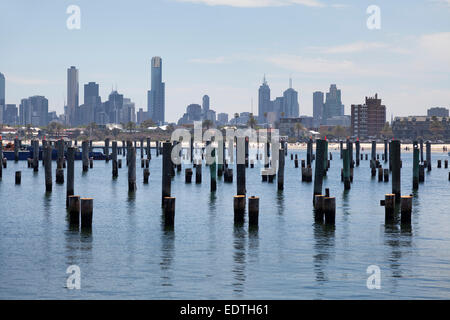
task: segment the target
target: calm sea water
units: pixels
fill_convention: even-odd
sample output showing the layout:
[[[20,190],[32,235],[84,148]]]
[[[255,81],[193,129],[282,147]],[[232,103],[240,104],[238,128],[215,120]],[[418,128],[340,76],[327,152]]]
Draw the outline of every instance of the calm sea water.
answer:
[[[26,162],[14,163],[10,160],[0,183],[0,299],[303,299],[393,299],[450,298],[450,211],[448,170],[436,168],[436,159],[449,159],[445,153],[433,153],[433,171],[426,173],[425,181],[414,195],[411,228],[384,224],[384,208],[378,204],[385,194],[391,192],[391,183],[380,183],[370,176],[369,161],[362,161],[360,167],[355,168],[352,189],[346,193],[340,180],[341,162],[338,151],[333,151],[333,160],[324,184],[336,198],[336,223],[335,228],[314,224],[312,203],[313,183],[301,183],[301,169],[295,169],[289,155],[286,159],[285,190],[278,193],[277,184],[261,183],[259,168],[247,169],[247,193],[260,197],[260,222],[258,231],[249,231],[247,224],[241,227],[234,227],[232,196],[236,194],[236,186],[218,181],[216,194],[210,194],[209,168],[203,167],[203,185],[185,185],[183,172],[176,175],[172,183],[172,193],[176,198],[176,218],[174,231],[165,230],[161,222],[161,158],[153,156],[150,166],[150,183],[144,186],[138,153],[137,177],[138,191],[134,194],[128,194],[126,165],[120,170],[118,180],[111,179],[111,162],[97,161],[87,174],[82,173],[80,160],[76,162],[75,194],[94,198],[93,229],[89,234],[69,227],[66,217],[65,204],[66,186],[53,184],[53,193],[45,195],[43,166],[37,174],[26,168]],[[402,194],[410,194],[412,190],[412,153],[403,153]],[[81,268],[81,290],[66,289],[67,267],[75,264]],[[366,285],[367,269],[372,264],[381,268],[381,290],[369,290]],[[14,185],[15,170],[22,170],[22,185]],[[306,159],[305,151],[298,151],[300,159]]]

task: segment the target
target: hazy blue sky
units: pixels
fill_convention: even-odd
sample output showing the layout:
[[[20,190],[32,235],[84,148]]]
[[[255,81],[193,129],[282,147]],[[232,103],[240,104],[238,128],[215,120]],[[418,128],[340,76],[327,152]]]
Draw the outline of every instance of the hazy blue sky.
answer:
[[[106,99],[113,86],[136,103],[136,108],[147,108],[146,93],[150,85],[150,58],[157,55],[163,57],[163,78],[166,83],[166,119],[173,122],[180,117],[189,103],[201,103],[202,95],[207,94],[211,97],[211,107],[218,112],[232,113],[250,110],[252,97],[257,113],[257,91],[265,72],[273,97],[278,96],[288,87],[288,78],[292,75],[294,88],[299,92],[301,114],[312,114],[312,93],[317,90],[326,91],[333,82],[342,90],[342,97],[348,114],[351,104],[363,103],[365,96],[379,94],[388,108],[388,115],[424,114],[429,106],[450,106],[450,0],[356,0],[196,0],[106,1],[102,0],[42,1],[2,0],[0,4],[0,70],[6,77],[6,102],[19,104],[21,98],[39,94],[49,98],[49,109],[62,112],[66,93],[67,68],[74,64],[79,69],[80,85],[80,103],[83,96],[83,84],[93,80],[99,83],[102,99]],[[81,7],[81,30],[67,30],[67,8],[71,3]],[[367,7],[374,4],[381,8],[381,30],[370,30],[366,27]]]

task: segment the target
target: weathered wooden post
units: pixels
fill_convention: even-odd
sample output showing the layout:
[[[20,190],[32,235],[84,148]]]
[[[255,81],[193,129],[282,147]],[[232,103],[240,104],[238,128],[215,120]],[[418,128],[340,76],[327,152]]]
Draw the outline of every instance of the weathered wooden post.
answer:
[[[323,222],[324,216],[324,203],[325,195],[315,195],[314,198],[314,212],[315,222]]]
[[[118,168],[117,153],[118,155],[117,148],[117,141],[113,141],[112,144],[112,176],[113,178],[117,178],[118,176]]]
[[[383,182],[383,173],[384,175],[383,169],[380,165],[378,168],[378,182]]]
[[[340,148],[340,158],[343,159],[343,141],[341,140],[339,140]]]
[[[356,160],[356,166],[359,166],[360,164],[360,157],[362,160],[362,157],[360,155],[360,142],[358,137],[357,140],[355,143],[356,155],[355,154]]]
[[[312,161],[313,149],[313,142],[311,138],[310,138],[307,143],[307,166],[311,166]]]
[[[428,141],[426,143],[426,156],[427,166],[427,170],[430,171],[432,170],[431,159],[431,143],[432,142]]]
[[[91,198],[82,198],[80,199],[81,203],[81,227],[84,228],[88,228],[88,229],[92,227],[93,209],[93,199]]]
[[[353,142],[349,139],[347,139],[347,143],[346,143],[349,155],[349,160],[350,168],[354,168],[353,153]],[[331,158],[331,154],[330,152],[330,156]]]
[[[237,223],[241,223],[244,221],[245,209],[246,199],[245,195],[237,195],[235,196],[234,197],[234,222]]]
[[[1,135],[0,137],[0,181],[2,178],[3,162],[4,162],[3,159],[3,143]]]
[[[387,169],[383,169],[384,182],[389,182],[389,169],[385,168]]]
[[[246,193],[246,189],[245,156],[245,138],[241,137],[240,136],[237,140],[236,148],[237,152],[236,159],[237,157],[237,162],[236,166],[237,172],[237,195],[245,195]]]
[[[39,168],[39,140],[34,140],[32,141],[33,151],[33,168],[34,172],[38,172]]]
[[[395,203],[396,198],[395,194],[386,194],[385,196],[385,200],[382,200],[380,204],[385,207],[385,221],[389,223],[394,221]]]
[[[52,166],[52,149],[51,145],[48,145],[45,150],[45,178],[46,192],[51,192],[52,190],[52,174],[51,170]]]
[[[21,183],[21,171],[16,171],[15,174],[15,183],[16,185],[20,185]]]
[[[202,160],[198,159],[197,158],[195,167],[196,171],[196,176],[195,183],[197,184],[201,184],[202,182]]]
[[[249,197],[248,201],[249,213],[248,211],[249,219],[249,226],[258,226],[259,218],[259,197],[252,196],[250,197]]]
[[[192,182],[192,178],[193,172],[191,168],[186,168],[185,171],[185,183],[190,183]]]
[[[388,160],[388,142],[385,138],[384,143],[384,162],[386,163]]]
[[[110,139],[108,138],[106,139],[105,140],[105,145],[104,152],[106,160],[106,162],[109,162],[110,157],[109,154],[109,145]]]
[[[410,224],[411,222],[412,202],[412,196],[402,196],[401,199],[401,223],[404,224]]]
[[[69,223],[72,225],[79,225],[80,211],[80,205],[81,207],[80,200],[80,196],[79,196],[72,195],[67,198],[68,199],[68,203]]]
[[[211,152],[211,156],[213,159],[213,161],[211,165],[210,166],[210,177],[211,183],[210,190],[211,192],[215,192],[217,190],[216,173],[216,163],[215,154],[215,150],[214,148]]]
[[[442,167],[442,163],[440,159],[438,160],[437,161],[437,168],[441,168]]]
[[[343,172],[344,188],[345,190],[349,190],[351,189],[350,172],[350,163],[349,150],[347,149],[343,150],[342,149],[343,157]]]
[[[144,184],[148,184],[150,174],[150,170],[147,168],[146,167],[143,171],[143,182]]]
[[[128,180],[129,192],[135,192],[137,188],[136,183],[136,150],[134,147],[130,147],[129,152],[129,156],[128,175]]]
[[[163,160],[162,169],[162,207],[164,207],[164,198],[166,197],[170,197],[171,195],[171,169],[173,166],[171,159],[172,145],[170,142],[164,142],[163,145],[163,157],[162,162]]]
[[[89,160],[89,168],[92,169],[93,167],[94,160],[93,157],[90,157]]]
[[[61,169],[63,168],[64,156],[64,140],[58,140],[56,141],[57,155],[57,169]]]
[[[74,195],[74,168],[75,152],[75,148],[73,147],[69,147],[67,151],[67,175],[66,196],[66,208],[69,204],[69,197]]]
[[[401,167],[400,163],[401,159],[400,156],[401,148],[400,141],[398,140],[393,140],[391,143],[390,153],[390,157],[392,162],[392,192],[396,197],[396,201],[400,201],[401,191]]]
[[[325,136],[324,142],[325,141],[324,145],[325,151],[324,149],[323,160],[324,164],[323,165],[323,176],[325,176],[327,175],[328,167],[328,142]]]
[[[88,143],[87,141],[83,141],[82,144],[82,164],[83,172],[87,172],[89,169],[89,158],[88,147]]]
[[[322,193],[323,176],[324,170],[324,158],[326,142],[325,140],[319,139],[320,140],[316,140],[316,162],[315,169],[314,184],[314,188],[313,201],[315,201],[315,196],[317,195],[321,195]]]
[[[323,204],[323,208],[325,219],[325,223],[327,224],[334,225],[335,223],[336,204],[335,197],[325,197],[324,200]]]
[[[448,169],[448,160],[445,160],[444,163],[444,168],[447,169]]]
[[[17,162],[19,161],[19,140],[20,139],[16,138],[14,140],[14,161]]]
[[[425,166],[422,164],[420,164],[419,167],[419,182],[424,182],[425,178],[424,179],[425,175]]]
[[[284,149],[279,149],[278,169],[278,175],[277,180],[278,186],[278,190],[283,190],[284,188],[284,174],[285,158],[285,154]]]
[[[174,226],[175,212],[175,202],[176,198],[174,197],[166,197],[163,199],[164,217],[164,223],[165,227],[172,227]],[[164,155],[164,150],[163,153]]]
[[[148,160],[151,160],[151,140],[152,139],[148,138],[146,140],[147,157]]]
[[[372,141],[371,156],[371,161],[372,159],[375,164],[376,158],[376,141]]]
[[[413,189],[416,190],[419,188],[419,170],[420,158],[419,160],[420,155],[420,151],[418,147],[416,140],[413,145]]]
[[[220,136],[217,140],[218,146],[217,144],[218,152],[218,156],[217,175],[218,177],[222,177],[223,175],[223,167],[225,155],[225,147],[223,135],[221,138]]]

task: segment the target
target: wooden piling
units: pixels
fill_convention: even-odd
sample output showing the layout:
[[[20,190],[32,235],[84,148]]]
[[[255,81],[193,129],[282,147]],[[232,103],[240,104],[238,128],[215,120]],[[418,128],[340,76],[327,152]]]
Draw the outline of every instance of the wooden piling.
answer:
[[[162,201],[161,203],[164,208],[164,198],[166,197],[170,197],[171,195],[171,171],[172,163],[171,158],[172,146],[170,142],[164,142],[163,145],[163,157],[162,162],[163,160],[162,169]]]
[[[151,160],[151,139],[149,138],[146,139],[147,160]]]
[[[385,182],[389,182],[389,169],[383,169],[384,181]]]
[[[325,220],[326,225],[327,224],[334,225],[335,223],[336,204],[335,197],[325,197],[323,203],[323,208]]]
[[[147,168],[146,167],[143,171],[143,182],[144,184],[148,184],[150,174],[150,170]]]
[[[81,204],[81,227],[84,228],[90,228],[92,227],[93,209],[93,199],[91,198],[82,198],[81,200],[80,198]]]
[[[210,166],[210,190],[211,192],[215,192],[217,189],[217,176],[216,165],[215,150],[214,148],[211,152],[211,156],[213,159],[212,165],[211,163]]]
[[[351,189],[350,170],[350,150],[348,149],[344,149],[346,150],[342,150],[343,160],[343,174],[344,188],[345,190],[349,190]]]
[[[318,194],[314,196],[314,213],[315,221],[318,222],[323,222],[324,218],[324,203],[325,195]]]
[[[135,192],[137,188],[136,181],[136,150],[134,147],[130,147],[129,151],[129,155],[128,176],[128,183],[129,189],[128,187],[129,192]]]
[[[356,162],[356,166],[359,166],[360,164],[360,158],[362,161],[362,155],[360,155],[360,142],[358,138],[357,141],[355,143],[355,150],[356,148],[355,152],[356,152],[355,156]]]
[[[283,190],[284,188],[284,176],[285,158],[285,154],[284,149],[279,149],[279,154],[278,173],[277,182],[278,186],[278,190]],[[305,160],[301,161],[304,162],[304,161]]]
[[[420,181],[419,174],[419,170],[420,158],[419,160],[420,155],[420,151],[418,147],[417,142],[414,142],[413,151],[413,189],[416,190],[419,188],[419,179]]]
[[[245,146],[244,144],[245,138],[239,137],[236,144],[237,150],[237,156],[236,154],[237,162],[236,166],[237,172],[237,195],[246,195],[246,175],[245,160],[244,155],[245,157]]]
[[[105,140],[105,149],[104,147],[105,161],[108,162],[109,162],[110,158],[109,151],[109,147],[110,139],[108,138],[106,139]]]
[[[2,178],[3,162],[4,162],[3,159],[3,142],[1,136],[0,137],[0,181]]]
[[[430,171],[432,170],[431,159],[431,143],[432,142],[428,141],[426,143],[426,156],[427,166],[427,170]]]
[[[75,225],[77,226],[79,225],[80,213],[80,209],[81,205],[80,200],[80,196],[79,196],[72,195],[68,197],[68,206],[69,222],[71,225]]]
[[[442,168],[442,164],[441,160],[437,160],[437,168]]]
[[[15,138],[14,141],[14,161],[17,162],[19,161],[19,150],[20,146],[19,139]]]
[[[202,182],[202,161],[199,159],[198,159],[195,167],[196,171],[196,176],[195,183],[197,184],[201,184]]]
[[[117,141],[113,141],[112,144],[112,176],[113,178],[117,178],[118,176],[118,170],[117,149]]]
[[[174,197],[164,197],[163,201],[164,215],[164,223],[166,227],[172,227],[174,226],[175,212],[175,202],[176,198]],[[164,155],[164,151],[163,149],[163,153]]]
[[[88,144],[88,142],[87,141],[83,141],[82,144],[82,162],[83,172],[87,172],[88,171],[89,161]]]
[[[234,222],[236,223],[240,223],[244,221],[245,209],[246,199],[245,195],[237,195],[235,196],[234,197]]]
[[[396,201],[400,201],[401,191],[401,167],[400,160],[401,162],[400,156],[401,148],[400,141],[398,140],[394,140],[391,142],[390,153],[390,157],[392,165],[392,193],[396,195]]]
[[[16,171],[15,174],[15,183],[16,185],[20,185],[21,183],[21,171]]]
[[[404,224],[410,224],[411,222],[412,202],[412,196],[402,196],[401,199],[401,223]]]
[[[52,169],[51,171],[52,165],[52,149],[51,145],[49,145],[46,147],[45,158],[45,178],[46,192],[51,192],[52,190]]]
[[[395,204],[395,200],[396,198],[395,194],[387,194],[386,193],[384,202],[382,202],[382,206],[383,204],[385,208],[385,220],[386,222],[390,222],[394,221]]]
[[[67,151],[67,175],[66,196],[66,207],[70,206],[69,205],[69,197],[74,195],[74,168],[75,152],[75,148],[73,147],[69,147]]]
[[[324,168],[324,158],[326,141],[321,139],[317,140],[316,141],[316,163],[315,167],[314,186],[314,190],[313,199],[315,202],[315,195],[321,195],[322,193],[323,178]]]
[[[185,171],[185,183],[190,184],[192,182],[192,178],[193,172],[191,168],[186,168]]]
[[[248,205],[249,211],[248,209],[249,221],[249,226],[257,226],[259,221],[259,197],[251,196],[248,200]],[[282,150],[284,149],[279,149]]]

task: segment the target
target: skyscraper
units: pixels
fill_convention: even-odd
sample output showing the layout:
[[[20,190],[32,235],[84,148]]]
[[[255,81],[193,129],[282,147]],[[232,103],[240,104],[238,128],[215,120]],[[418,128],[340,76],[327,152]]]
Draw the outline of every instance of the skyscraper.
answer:
[[[283,107],[284,117],[289,118],[295,118],[299,117],[299,107],[298,96],[298,92],[292,88],[292,80],[291,78],[289,82],[290,86],[289,89],[285,90],[283,94]]]
[[[379,135],[384,126],[386,122],[386,106],[381,104],[381,99],[378,99],[378,95],[376,93],[374,97],[365,97],[365,105],[351,105],[351,122],[352,132],[353,136],[358,137],[373,137]]]
[[[26,99],[22,99],[19,108],[20,118],[20,122],[22,125],[26,125],[30,124],[34,126],[46,126],[48,123],[48,100],[43,96],[33,96]]]
[[[0,75],[0,124],[4,123],[5,103],[6,105],[5,98],[5,78],[3,74],[1,72]]]
[[[322,119],[322,124],[326,124],[327,119],[336,116],[343,116],[344,114],[344,105],[342,104],[341,97],[341,90],[338,90],[335,84],[331,84],[330,89],[328,93],[326,93],[326,99],[323,110]]]
[[[67,115],[68,123],[71,127],[76,125],[76,112],[79,105],[79,90],[78,73],[78,69],[72,65],[67,71],[67,110],[68,114]]]
[[[94,82],[90,82],[84,85],[84,105],[80,107],[80,111],[81,115],[80,119],[82,124],[87,124],[95,122],[95,113],[100,109],[101,103],[101,98],[99,95],[99,85]]]
[[[313,93],[313,113],[314,125],[315,127],[319,127],[321,123],[324,105],[324,93],[319,91],[317,91]]]
[[[165,83],[162,82],[162,59],[159,57],[153,57],[151,61],[151,89],[148,93],[148,113],[150,118],[157,124],[161,124],[165,122]]]
[[[258,102],[258,115],[259,121],[260,123],[264,123],[266,122],[265,115],[266,114],[271,111],[270,89],[267,83],[265,76],[264,76],[262,85],[259,87]]]
[[[205,117],[208,111],[209,111],[210,105],[210,99],[208,95],[204,95],[203,98],[202,105],[202,109],[204,110],[202,110],[205,115]]]

